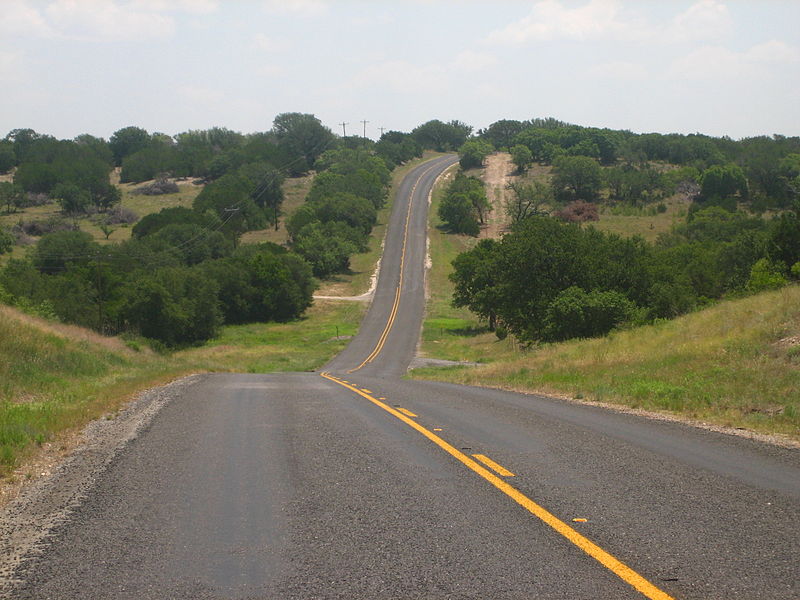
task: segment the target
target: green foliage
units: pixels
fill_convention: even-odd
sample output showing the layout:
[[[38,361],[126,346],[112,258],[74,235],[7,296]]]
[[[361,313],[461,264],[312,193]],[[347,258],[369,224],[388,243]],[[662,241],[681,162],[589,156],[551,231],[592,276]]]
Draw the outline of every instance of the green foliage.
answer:
[[[441,152],[454,150],[461,147],[466,141],[472,131],[472,127],[456,120],[445,123],[439,120],[431,120],[419,126],[412,130],[411,135],[414,139],[422,148],[435,150]]]
[[[11,251],[15,244],[15,238],[9,231],[4,228],[0,227],[0,255],[4,254]]]
[[[529,168],[533,161],[533,155],[526,145],[518,144],[511,148],[510,152],[511,154],[511,159],[516,168],[518,173],[524,173]]]
[[[54,197],[65,213],[73,215],[82,214],[86,212],[91,203],[91,196],[88,192],[71,183],[59,183],[54,186],[51,192],[51,197]]]
[[[620,324],[627,322],[633,313],[635,306],[624,294],[616,291],[592,291],[588,292],[577,286],[571,286],[558,294],[550,303],[546,312],[546,324],[543,339],[547,341],[559,341],[574,338],[586,338],[604,335]]]
[[[477,132],[481,138],[485,139],[496,148],[501,149],[511,149],[513,140],[527,125],[520,121],[504,119],[493,123],[487,129]]]
[[[115,165],[120,166],[124,158],[139,151],[143,150],[151,144],[151,136],[147,131],[141,128],[133,126],[129,126],[116,131],[109,140],[109,146],[112,151]]]
[[[480,223],[484,221],[485,213],[490,208],[483,184],[480,180],[474,177],[467,177],[460,171],[448,186],[438,208],[438,214],[440,218],[451,232],[476,236],[479,232]]]
[[[780,268],[765,258],[761,258],[753,265],[747,285],[748,290],[755,293],[767,290],[777,289],[789,283],[783,275]]]
[[[715,165],[704,171],[700,177],[701,197],[702,201],[710,201],[716,199],[724,200],[733,197],[737,195],[742,198],[748,198],[748,192],[747,181],[742,169],[736,165],[732,164],[726,165]]]
[[[139,239],[157,232],[162,228],[172,224],[193,224],[210,229],[214,229],[220,225],[221,221],[214,215],[201,214],[185,207],[170,207],[162,210],[156,213],[152,213],[147,215],[134,225],[131,236],[135,239]]]
[[[119,309],[119,317],[128,327],[146,337],[158,340],[170,346],[189,344],[209,339],[215,336],[223,320],[217,298],[218,289],[215,282],[202,276],[200,272],[184,267],[172,267],[158,270],[151,274],[140,272],[128,279],[121,293],[123,301]]]
[[[538,180],[534,180],[530,183],[513,182],[508,187],[513,193],[507,196],[505,210],[513,226],[530,216],[547,214],[549,208],[553,206],[554,198],[552,188],[549,184]]]
[[[596,160],[583,156],[561,156],[554,161],[554,173],[552,184],[556,197],[563,201],[583,200],[588,202],[597,200],[602,186],[602,169]]]
[[[312,265],[313,272],[316,277],[324,278],[336,273],[346,272],[349,268],[350,256],[356,252],[358,248],[353,242],[343,237],[335,235],[336,231],[331,231],[330,224],[324,224],[317,221],[306,225],[297,232],[294,237],[293,249]]]
[[[82,231],[60,231],[42,237],[36,246],[33,255],[33,265],[41,272],[45,274],[54,274],[66,270],[69,265],[85,265],[100,253],[100,246],[95,242],[90,234]]]
[[[228,173],[216,181],[206,186],[193,202],[193,209],[201,214],[205,214],[219,219],[221,223],[221,230],[234,240],[246,231],[261,229],[266,225],[266,218],[263,210],[253,202],[252,196],[256,191],[252,181],[237,173]]]
[[[322,124],[320,120],[311,114],[293,113],[283,113],[276,116],[273,122],[273,130],[279,147],[292,157],[292,161],[287,168],[292,175],[299,175],[305,173],[315,166],[316,159],[334,143],[334,137],[331,131]]]
[[[800,206],[793,211],[785,213],[776,218],[770,225],[769,236],[767,242],[767,256],[773,264],[781,264],[790,266],[800,261]]]
[[[462,144],[458,151],[460,158],[459,162],[462,169],[480,168],[488,155],[494,150],[490,143],[477,138],[471,139]]]
[[[394,131],[388,131],[383,134],[380,139],[375,145],[375,153],[384,160],[389,168],[393,168],[414,158],[421,157],[423,152],[421,145],[414,140],[410,134]]]
[[[7,140],[0,140],[0,174],[8,173],[16,164],[16,157],[13,144]]]
[[[604,171],[605,181],[609,188],[610,198],[618,201],[637,206],[660,200],[666,195],[668,189],[673,188],[664,175],[652,168],[637,169],[629,166],[619,168],[609,168]]]
[[[15,184],[10,182],[0,182],[0,205],[4,205],[6,208],[6,212],[11,213],[16,212],[16,210],[24,205],[25,197],[24,191],[21,186]]]

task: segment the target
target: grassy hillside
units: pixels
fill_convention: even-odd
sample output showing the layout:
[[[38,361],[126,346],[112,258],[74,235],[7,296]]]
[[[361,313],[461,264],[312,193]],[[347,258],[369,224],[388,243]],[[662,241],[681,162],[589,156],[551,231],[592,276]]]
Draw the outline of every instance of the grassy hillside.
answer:
[[[781,432],[800,440],[800,287],[795,286],[742,299],[724,301],[712,307],[675,320],[613,334],[606,338],[573,341],[524,350],[511,338],[500,341],[469,311],[451,307],[452,285],[448,278],[454,256],[476,243],[474,238],[441,233],[436,211],[444,180],[435,192],[429,227],[432,267],[428,276],[429,296],[420,353],[431,358],[487,363],[477,368],[463,367],[414,370],[412,377],[569,396],[580,399],[597,400],[653,410],[663,410],[722,425],[744,427],[763,432]],[[625,228],[634,230],[645,223],[645,217],[619,215],[619,219],[634,219]],[[655,218],[671,219],[678,215],[668,213]]]

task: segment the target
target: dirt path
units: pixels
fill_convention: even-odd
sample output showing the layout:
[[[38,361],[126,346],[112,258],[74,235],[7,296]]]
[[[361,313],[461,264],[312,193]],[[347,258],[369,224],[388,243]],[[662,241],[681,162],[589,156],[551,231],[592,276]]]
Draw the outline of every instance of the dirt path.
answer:
[[[484,182],[487,192],[487,196],[492,208],[487,217],[486,227],[482,228],[479,237],[496,239],[507,230],[509,223],[505,210],[505,200],[508,194],[512,193],[506,186],[516,180],[516,176],[511,175],[515,170],[509,153],[497,152],[487,157],[486,164],[481,177]]]

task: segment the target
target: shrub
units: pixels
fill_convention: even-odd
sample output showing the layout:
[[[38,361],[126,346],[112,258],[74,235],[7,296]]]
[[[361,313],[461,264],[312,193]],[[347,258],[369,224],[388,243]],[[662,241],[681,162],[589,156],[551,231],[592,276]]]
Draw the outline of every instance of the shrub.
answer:
[[[595,291],[587,292],[578,286],[572,286],[560,292],[547,308],[545,336],[545,341],[558,341],[573,338],[585,338],[603,335],[629,319],[633,312],[635,305],[622,294],[615,291]]]
[[[597,205],[589,202],[578,200],[570,203],[562,209],[554,213],[556,217],[563,221],[573,223],[578,223],[592,221],[599,221],[599,217]]]

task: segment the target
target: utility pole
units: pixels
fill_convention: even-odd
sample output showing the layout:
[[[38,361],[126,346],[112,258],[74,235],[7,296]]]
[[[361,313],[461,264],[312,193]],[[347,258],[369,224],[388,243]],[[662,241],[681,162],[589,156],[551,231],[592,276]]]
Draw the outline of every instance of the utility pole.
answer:
[[[379,127],[379,129],[381,133],[381,137],[383,137],[384,131],[387,128],[383,127]]]
[[[339,125],[341,125],[343,129],[343,138],[346,138],[346,125],[349,123],[343,122]]]
[[[370,121],[364,120],[362,120],[361,123],[363,123],[363,137],[366,138],[366,124]]]

